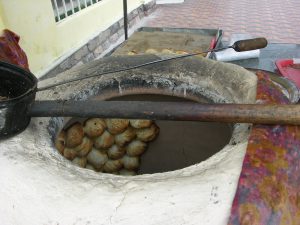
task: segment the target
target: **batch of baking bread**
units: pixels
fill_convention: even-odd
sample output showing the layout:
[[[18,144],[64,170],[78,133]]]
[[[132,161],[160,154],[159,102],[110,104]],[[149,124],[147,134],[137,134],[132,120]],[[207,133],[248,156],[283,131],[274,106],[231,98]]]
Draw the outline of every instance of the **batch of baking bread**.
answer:
[[[82,123],[76,122],[61,131],[58,135],[55,141],[55,146],[62,155],[69,160],[80,167],[94,170],[95,171],[123,175],[135,175],[140,165],[140,158],[147,148],[147,143],[154,140],[158,136],[159,128],[153,121],[149,120],[106,119],[91,118]]]

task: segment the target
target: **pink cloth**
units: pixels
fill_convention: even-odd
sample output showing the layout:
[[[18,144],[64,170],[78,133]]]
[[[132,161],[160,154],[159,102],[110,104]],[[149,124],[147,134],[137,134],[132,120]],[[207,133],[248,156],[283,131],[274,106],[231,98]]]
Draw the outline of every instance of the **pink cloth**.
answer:
[[[285,225],[300,224],[300,130],[300,126],[258,125],[254,125],[252,129],[238,184],[237,191],[232,206],[230,219],[228,224],[233,225]],[[272,81],[269,78],[267,73],[261,71],[257,73],[258,78],[257,101],[270,104],[286,104],[290,102]]]
[[[0,36],[0,60],[3,61],[20,66],[29,71],[29,67],[27,57],[25,53],[18,44],[20,37],[11,31],[6,29],[3,32],[2,36]]]

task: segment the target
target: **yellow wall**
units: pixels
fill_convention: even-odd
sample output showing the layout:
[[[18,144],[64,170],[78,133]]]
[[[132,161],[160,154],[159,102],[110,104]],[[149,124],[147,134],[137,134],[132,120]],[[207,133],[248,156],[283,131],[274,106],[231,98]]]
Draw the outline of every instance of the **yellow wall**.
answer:
[[[2,17],[0,17],[0,30],[6,29],[5,28],[5,27],[4,23],[2,19]]]
[[[0,30],[6,29],[5,28],[4,24],[1,17],[0,20]]]
[[[57,60],[61,57],[63,57],[78,48],[98,33],[104,30],[117,21],[123,16],[122,7],[122,0],[104,0],[77,13],[60,22],[56,23],[54,19],[54,14],[52,9],[51,0],[0,0],[0,10],[2,21],[0,17],[0,28],[4,26],[21,36],[20,44],[27,54],[31,71],[37,74],[51,66]],[[140,6],[143,0],[128,0],[128,12],[129,12]],[[148,0],[144,2],[150,2]]]
[[[1,32],[4,28],[5,30],[5,24],[4,26],[3,17],[2,19],[3,15],[3,11],[0,3],[0,30]]]

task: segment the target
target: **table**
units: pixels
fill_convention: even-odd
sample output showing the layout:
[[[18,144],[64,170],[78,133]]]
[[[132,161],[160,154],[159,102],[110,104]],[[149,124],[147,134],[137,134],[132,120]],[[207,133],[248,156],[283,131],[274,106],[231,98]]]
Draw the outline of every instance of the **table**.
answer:
[[[233,63],[239,65],[243,67],[257,69],[261,69],[273,72],[278,72],[276,67],[275,62],[278,59],[291,58],[300,58],[300,44],[289,44],[273,43],[269,43],[267,47],[263,49],[261,49],[260,58],[248,59],[234,61],[230,61],[230,63]]]

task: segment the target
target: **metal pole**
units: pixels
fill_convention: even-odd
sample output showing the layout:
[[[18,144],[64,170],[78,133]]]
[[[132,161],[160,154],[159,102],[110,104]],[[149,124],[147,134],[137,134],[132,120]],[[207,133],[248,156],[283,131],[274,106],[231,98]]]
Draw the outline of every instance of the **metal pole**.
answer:
[[[127,0],[123,0],[123,6],[124,22],[124,26],[125,40],[129,39],[128,38],[128,24],[127,9]]]
[[[296,104],[290,105],[269,105],[247,104],[203,104],[187,102],[158,102],[136,101],[103,101],[97,100],[75,101],[37,101],[32,104],[29,113],[30,116],[35,117],[61,116],[68,117],[81,117],[118,118],[140,119],[161,120],[196,121],[211,121],[216,122],[239,123],[272,124],[283,124],[300,125],[300,105]]]

